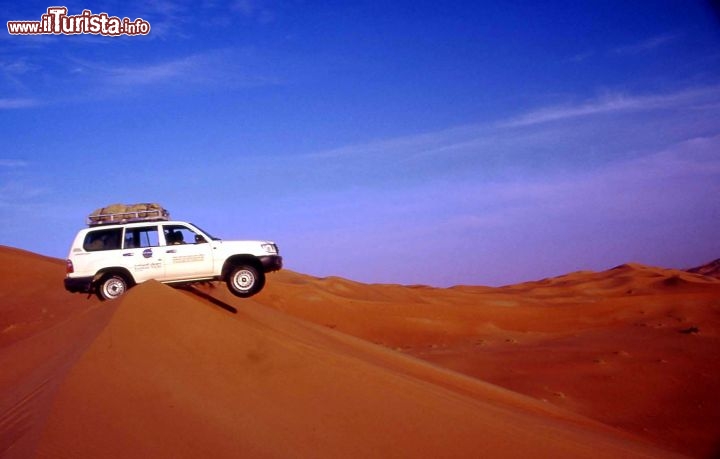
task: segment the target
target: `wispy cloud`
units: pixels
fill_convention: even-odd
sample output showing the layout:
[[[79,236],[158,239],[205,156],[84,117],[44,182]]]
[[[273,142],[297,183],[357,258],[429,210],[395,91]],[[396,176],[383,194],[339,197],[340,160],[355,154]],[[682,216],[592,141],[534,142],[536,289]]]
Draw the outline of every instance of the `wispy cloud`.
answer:
[[[578,53],[577,53],[570,57],[565,60],[565,61],[569,62],[578,63],[587,61],[595,55],[595,51],[588,50]]]
[[[349,157],[360,155],[364,156],[379,155],[388,155],[397,156],[406,153],[417,154],[429,150],[448,148],[450,143],[455,144],[461,139],[473,138],[472,133],[483,127],[469,125],[467,126],[455,127],[438,131],[380,140],[357,145],[350,145],[311,153],[306,156],[310,158],[321,159]]]
[[[0,60],[0,110],[13,110],[68,103],[74,104],[135,94],[142,95],[148,91],[187,92],[246,89],[281,84],[281,80],[255,51],[235,48],[222,48],[182,55],[173,58],[147,59],[140,62],[123,59],[112,59],[113,56],[93,58],[83,55],[66,52],[63,56],[39,59],[23,58]]]
[[[499,127],[516,127],[532,125],[565,119],[611,112],[632,109],[638,109],[648,102],[642,98],[630,97],[619,94],[612,96],[606,96],[601,99],[581,104],[571,105],[564,105],[554,106],[538,109],[499,123]]]
[[[196,78],[201,70],[200,59],[196,56],[189,56],[174,60],[146,65],[118,67],[108,67],[104,69],[106,81],[111,84],[132,86],[137,85],[146,85],[158,83],[179,78],[185,80]]]
[[[529,148],[540,148],[548,135],[571,136],[573,132],[555,134],[547,128],[552,122],[574,120],[588,120],[598,115],[632,113],[653,113],[663,111],[679,111],[687,113],[698,110],[709,110],[715,112],[720,106],[720,86],[706,86],[652,94],[619,93],[606,95],[575,104],[554,105],[532,109],[509,118],[491,122],[465,125],[424,133],[380,140],[361,144],[349,145],[307,154],[306,158],[319,160],[361,158],[408,159],[431,158],[435,156],[464,155],[490,151],[498,152],[525,142]],[[675,113],[675,119],[683,117]],[[527,128],[536,128],[532,133]]]
[[[30,164],[27,161],[14,159],[4,159],[0,158],[0,168],[21,168],[26,167]]]
[[[671,44],[679,40],[683,35],[679,33],[667,33],[658,35],[636,42],[629,44],[617,46],[613,48],[602,50],[594,50],[588,49],[574,54],[565,59],[565,62],[574,63],[583,63],[592,59],[607,57],[630,56],[634,56],[650,52]]]
[[[242,50],[230,49],[217,49],[178,57],[174,59],[133,65],[129,64],[124,65],[78,59],[73,59],[74,67],[73,72],[77,75],[86,75],[89,80],[87,86],[93,86],[93,79],[98,87],[121,88],[156,86],[161,84],[165,87],[178,87],[184,90],[190,87],[224,87],[228,88],[249,87],[278,84],[279,79],[267,75],[255,65],[256,59]]]
[[[622,93],[606,95],[594,100],[572,105],[559,105],[536,109],[508,120],[500,122],[497,126],[504,127],[516,127],[533,125],[555,121],[608,113],[630,111],[640,111],[685,106],[689,104],[704,104],[708,98],[717,98],[720,94],[720,87],[716,86],[686,89],[675,92],[645,95],[627,95]]]
[[[41,103],[39,100],[31,98],[0,98],[0,110],[22,109],[34,107],[41,105]]]
[[[668,33],[659,35],[634,43],[617,47],[613,51],[614,54],[623,55],[633,55],[648,52],[668,44],[676,40],[680,37],[680,33]]]

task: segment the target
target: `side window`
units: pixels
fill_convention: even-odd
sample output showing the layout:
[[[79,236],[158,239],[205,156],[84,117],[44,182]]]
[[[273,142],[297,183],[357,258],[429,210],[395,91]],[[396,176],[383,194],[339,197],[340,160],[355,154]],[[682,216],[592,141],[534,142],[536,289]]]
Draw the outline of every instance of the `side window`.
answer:
[[[158,228],[155,225],[150,227],[126,228],[124,242],[124,248],[136,248],[155,247],[159,246]]]
[[[163,225],[163,229],[166,242],[166,245],[193,244],[209,242],[204,237],[185,226],[179,225]]]
[[[88,232],[85,238],[83,245],[84,250],[89,251],[93,251],[116,250],[121,248],[122,230],[121,228],[117,228],[113,229],[104,229]]]

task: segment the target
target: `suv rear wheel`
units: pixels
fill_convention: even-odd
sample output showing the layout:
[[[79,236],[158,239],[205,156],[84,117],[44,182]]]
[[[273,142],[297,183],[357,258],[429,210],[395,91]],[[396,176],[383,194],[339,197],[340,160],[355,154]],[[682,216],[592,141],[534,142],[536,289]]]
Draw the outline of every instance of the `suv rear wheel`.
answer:
[[[250,265],[241,265],[233,267],[226,280],[227,285],[230,292],[239,297],[249,297],[259,292],[264,287],[265,281],[265,277],[263,272]]]
[[[106,274],[100,281],[97,286],[97,295],[102,301],[116,299],[123,295],[128,289],[128,282],[124,277],[118,274]]]

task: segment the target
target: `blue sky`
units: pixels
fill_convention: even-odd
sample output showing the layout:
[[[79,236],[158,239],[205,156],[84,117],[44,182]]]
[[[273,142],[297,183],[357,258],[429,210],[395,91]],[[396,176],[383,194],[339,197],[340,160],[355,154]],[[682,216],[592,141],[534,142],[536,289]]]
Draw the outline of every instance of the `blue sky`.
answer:
[[[449,286],[457,284],[498,285],[537,279],[583,269],[604,269],[629,261],[684,269],[720,257],[720,22],[707,3],[699,1],[436,2],[160,1],[65,2],[71,15],[86,10],[150,22],[150,35],[116,38],[87,35],[22,37],[0,32],[0,243],[62,258],[89,211],[116,202],[161,202],[175,218],[192,221],[224,238],[265,238],[277,241],[289,269],[320,276],[337,275],[361,281]],[[1,2],[2,20],[38,20],[52,3]]]

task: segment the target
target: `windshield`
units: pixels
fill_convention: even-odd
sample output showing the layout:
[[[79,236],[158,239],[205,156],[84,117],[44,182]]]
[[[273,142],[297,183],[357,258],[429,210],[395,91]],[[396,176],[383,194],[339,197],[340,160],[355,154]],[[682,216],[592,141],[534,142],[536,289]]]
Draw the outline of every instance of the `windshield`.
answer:
[[[209,237],[213,240],[215,241],[219,241],[222,239],[215,237],[203,229],[199,226],[194,224],[195,223],[191,223],[193,226]]]

